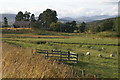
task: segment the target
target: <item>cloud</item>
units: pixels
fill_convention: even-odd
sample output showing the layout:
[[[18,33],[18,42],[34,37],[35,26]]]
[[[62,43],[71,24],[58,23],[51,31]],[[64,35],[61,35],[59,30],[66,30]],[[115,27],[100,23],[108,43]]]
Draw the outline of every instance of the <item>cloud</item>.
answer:
[[[118,13],[118,8],[119,7],[115,6],[113,7],[112,7],[106,10],[103,10],[101,13],[101,15],[116,15],[117,17]]]
[[[117,5],[119,3],[117,2],[103,2],[103,4],[108,5]]]
[[[58,17],[74,17],[87,16],[102,15],[106,14],[104,15],[117,15],[118,10],[117,7],[118,7],[117,4],[118,0],[1,0],[0,7],[2,7],[0,11],[0,13],[17,13],[19,11],[30,11],[32,13],[36,14],[37,17],[41,12],[42,12],[48,8],[52,9],[57,11],[58,15]],[[8,6],[5,6],[6,5]]]
[[[119,0],[99,0],[98,3],[103,4],[110,5],[114,5],[118,4]]]

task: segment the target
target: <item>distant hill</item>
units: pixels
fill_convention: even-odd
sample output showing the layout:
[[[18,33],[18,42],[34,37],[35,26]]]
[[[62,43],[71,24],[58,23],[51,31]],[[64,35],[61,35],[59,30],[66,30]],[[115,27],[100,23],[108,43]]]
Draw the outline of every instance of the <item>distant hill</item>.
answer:
[[[7,17],[8,21],[8,24],[11,25],[14,23],[16,14],[0,14],[0,23],[3,22],[4,17]]]
[[[69,22],[74,20],[76,20],[70,17],[62,17],[64,18],[59,18],[58,21],[65,22]]]
[[[110,20],[114,21],[116,18],[117,17],[113,18],[110,18],[99,20],[88,22],[87,21],[87,25],[91,26],[95,25],[99,25],[108,20]]]
[[[58,21],[64,22],[68,22],[73,21],[75,20],[77,23],[84,22],[82,21],[86,22],[90,22],[98,20],[103,20],[104,19],[116,17],[115,16],[101,15],[100,16],[96,16],[86,17],[85,16],[76,18],[67,17],[59,18]],[[14,23],[16,14],[0,14],[0,24],[2,22],[4,17],[7,17],[8,21],[8,24],[11,25]],[[38,18],[37,16],[36,19]]]
[[[92,32],[97,32],[110,31],[118,32],[118,25],[120,25],[119,21],[120,23],[120,17],[116,17],[114,18],[110,18],[102,20],[98,20],[90,22],[88,22],[86,23],[87,29],[88,30]],[[120,36],[120,35],[116,35],[119,36]]]
[[[66,22],[73,21],[74,20],[78,22],[84,22],[82,21],[87,22],[89,22],[99,20],[107,19],[108,18],[112,18],[116,16],[101,15],[100,16],[96,16],[86,17],[85,16],[76,18],[72,18],[68,17],[60,18],[59,21]]]

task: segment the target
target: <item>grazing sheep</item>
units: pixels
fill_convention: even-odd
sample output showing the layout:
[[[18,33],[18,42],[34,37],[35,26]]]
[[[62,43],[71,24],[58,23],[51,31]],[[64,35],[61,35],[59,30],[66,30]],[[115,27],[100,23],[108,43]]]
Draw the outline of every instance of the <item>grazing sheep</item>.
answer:
[[[101,54],[97,55],[100,57],[103,57],[103,55]]]
[[[90,54],[90,52],[88,52],[87,51],[86,56],[89,56]]]
[[[106,49],[102,47],[102,50],[104,50]]]
[[[55,51],[55,49],[52,49],[52,51]]]
[[[93,47],[89,47],[92,49],[93,49]]]
[[[114,54],[110,54],[110,57],[115,57],[115,55]]]

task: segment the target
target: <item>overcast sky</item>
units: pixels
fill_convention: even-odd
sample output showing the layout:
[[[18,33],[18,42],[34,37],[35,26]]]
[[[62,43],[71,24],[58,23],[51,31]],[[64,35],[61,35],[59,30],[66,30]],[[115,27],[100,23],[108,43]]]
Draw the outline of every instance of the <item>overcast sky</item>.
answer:
[[[28,11],[35,14],[37,16],[42,12],[48,8],[52,9],[57,11],[58,17],[75,17],[86,16],[103,15],[117,15],[118,13],[118,4],[119,0],[0,0],[0,13],[13,13],[17,14],[18,11]]]

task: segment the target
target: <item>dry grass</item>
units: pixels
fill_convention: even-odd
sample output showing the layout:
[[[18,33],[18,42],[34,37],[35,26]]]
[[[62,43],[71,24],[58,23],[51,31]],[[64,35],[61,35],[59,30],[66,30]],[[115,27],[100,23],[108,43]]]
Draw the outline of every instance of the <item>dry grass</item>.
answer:
[[[31,28],[10,28],[6,27],[4,28],[0,28],[0,30],[31,30]]]
[[[23,34],[4,34],[1,36],[6,37],[20,37],[33,38],[71,38],[67,36],[54,36],[50,35],[52,36],[48,35],[35,35]]]
[[[4,78],[69,78],[73,77],[73,73],[72,75],[73,70],[69,67],[66,65],[62,64],[58,64],[57,62],[49,60],[50,59],[45,59],[43,56],[35,54],[32,53],[31,49],[25,49],[20,47],[16,47],[16,46],[4,43],[3,42],[2,48],[3,46],[2,61],[2,71],[3,69],[2,76]]]
[[[2,43],[0,42],[0,80],[1,80],[2,77]],[[0,40],[1,41],[1,40]]]

